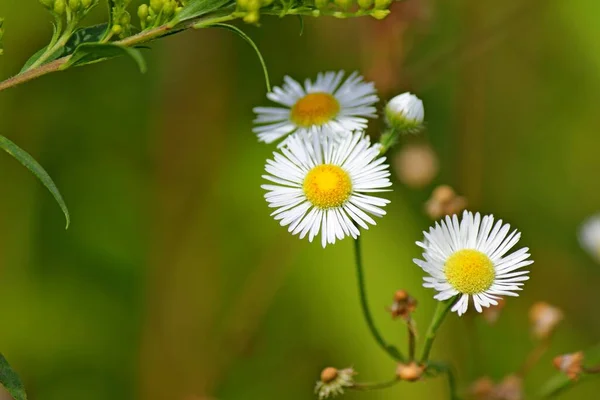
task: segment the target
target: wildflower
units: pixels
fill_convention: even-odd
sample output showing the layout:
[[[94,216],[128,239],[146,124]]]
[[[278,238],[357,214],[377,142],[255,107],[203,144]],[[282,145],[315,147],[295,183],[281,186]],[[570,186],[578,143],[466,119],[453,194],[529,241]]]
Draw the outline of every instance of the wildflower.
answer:
[[[435,188],[430,198],[425,205],[425,210],[428,216],[433,219],[436,220],[441,217],[448,215],[458,214],[465,209],[467,202],[465,198],[457,195],[451,187],[447,185],[441,185]]]
[[[596,261],[600,262],[600,213],[587,219],[582,225],[579,232],[579,240],[581,245]]]
[[[386,121],[391,128],[400,133],[415,133],[421,130],[423,126],[424,116],[424,109],[423,102],[416,96],[408,92],[395,96],[386,106],[385,111]]]
[[[530,308],[530,319],[532,326],[533,335],[538,339],[545,339],[549,337],[559,323],[563,318],[563,314],[561,310],[544,302],[537,302]]]
[[[553,363],[554,367],[560,371],[564,373],[572,380],[577,380],[583,371],[584,370],[583,365],[584,355],[581,351],[579,352],[562,355],[554,358]]]
[[[321,241],[323,247],[347,236],[358,237],[360,232],[356,225],[368,230],[368,224],[377,224],[368,214],[381,217],[387,213],[382,208],[390,201],[372,196],[371,193],[384,191],[390,185],[388,165],[384,164],[385,158],[379,156],[379,149],[377,145],[371,146],[369,138],[361,132],[355,132],[339,143],[327,136],[292,135],[287,146],[281,149],[281,153],[275,152],[273,160],[268,160],[265,169],[268,174],[262,177],[274,183],[261,186],[268,192],[264,195],[270,207],[276,208],[272,215],[294,235],[299,234],[301,239],[308,235],[309,242],[321,231]]]
[[[315,393],[318,395],[319,399],[324,399],[337,396],[344,393],[344,388],[352,387],[355,383],[353,378],[356,373],[352,368],[348,368],[340,370],[332,367],[328,367],[321,372],[321,376],[315,387]]]
[[[422,377],[424,370],[424,366],[418,364],[414,362],[410,362],[409,364],[398,364],[396,371],[396,376],[400,379],[406,381],[413,382],[418,380]]]
[[[415,311],[417,304],[417,300],[413,297],[408,294],[405,290],[397,290],[394,295],[394,300],[393,304],[389,308],[390,314],[391,312],[393,318],[401,317],[406,320],[410,317],[411,313]]]
[[[344,71],[334,72],[319,73],[315,81],[306,80],[303,86],[288,76],[284,78],[285,84],[281,87],[276,87],[266,96],[272,101],[280,104],[285,107],[257,107],[253,109],[257,116],[254,122],[259,125],[252,130],[257,134],[260,141],[270,143],[278,140],[294,132],[313,134],[323,132],[335,137],[342,137],[347,136],[348,132],[365,129],[367,125],[367,117],[376,117],[376,109],[373,105],[379,101],[373,83],[363,82],[363,77],[353,72],[343,83]]]
[[[438,160],[436,154],[430,146],[425,144],[410,144],[403,147],[394,158],[394,169],[400,181],[406,185],[413,188],[421,188],[429,184],[434,179],[438,172],[439,168]]]
[[[465,211],[460,224],[457,216],[447,217],[424,234],[425,240],[416,244],[424,249],[423,260],[414,259],[415,263],[431,276],[424,278],[424,287],[432,288],[439,292],[433,298],[443,301],[459,295],[459,299],[451,309],[461,315],[467,311],[470,297],[472,298],[476,310],[481,313],[483,308],[498,304],[501,295],[516,296],[524,281],[530,279],[527,275],[530,271],[520,271],[521,268],[534,263],[529,259],[528,248],[523,248],[509,255],[505,254],[520,240],[520,234],[515,230],[509,234],[510,225],[503,224],[501,219],[494,224],[494,217],[490,215],[481,218],[480,214]]]

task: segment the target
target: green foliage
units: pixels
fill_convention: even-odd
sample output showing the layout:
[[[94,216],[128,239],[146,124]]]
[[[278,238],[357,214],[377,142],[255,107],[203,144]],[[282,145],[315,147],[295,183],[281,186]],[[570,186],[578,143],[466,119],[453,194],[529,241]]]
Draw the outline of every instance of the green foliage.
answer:
[[[131,57],[136,63],[142,73],[146,73],[146,63],[139,49],[122,46],[114,43],[84,43],[79,45],[67,62],[61,66],[61,71],[62,70],[72,67],[81,66],[89,64],[124,55]]]
[[[12,396],[14,400],[27,400],[27,396],[23,385],[19,377],[16,373],[11,367],[5,358],[1,353],[0,356],[0,383],[8,392]]]
[[[266,64],[262,55],[256,44],[254,42],[249,36],[240,29],[234,26],[229,24],[219,23],[216,23],[209,26],[212,27],[216,27],[226,29],[235,33],[248,43],[255,51],[259,59],[261,66],[263,70],[266,87],[268,92],[272,91],[271,90],[270,80]]]
[[[174,20],[170,24],[170,26],[173,26],[180,22],[202,16],[209,13],[227,6],[234,3],[233,1],[229,0],[190,0],[177,15]]]
[[[58,189],[52,179],[39,163],[30,155],[4,136],[0,135],[0,149],[4,150],[16,159],[36,176],[52,194],[62,210],[65,216],[66,222],[66,228],[68,228],[70,223],[70,217],[68,209]]]

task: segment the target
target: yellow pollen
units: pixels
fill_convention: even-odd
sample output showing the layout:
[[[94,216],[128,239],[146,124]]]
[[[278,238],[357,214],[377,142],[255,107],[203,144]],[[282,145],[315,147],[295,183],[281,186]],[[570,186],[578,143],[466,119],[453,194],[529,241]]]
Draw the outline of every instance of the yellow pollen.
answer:
[[[475,294],[484,292],[492,286],[495,278],[495,269],[493,264],[489,257],[480,251],[472,249],[463,249],[452,254],[446,261],[444,271],[446,277],[449,283],[458,291],[465,294]]]
[[[307,127],[315,125],[321,125],[333,119],[340,112],[340,106],[335,97],[328,93],[322,92],[316,92],[314,93],[309,93],[297,101],[292,108],[290,116],[292,121],[298,125],[303,127]]]
[[[350,196],[352,189],[352,184],[348,173],[338,166],[329,164],[324,164],[317,166],[310,170],[304,180],[303,187],[304,192],[308,200],[315,206],[322,209],[326,209],[338,207],[345,203]]]

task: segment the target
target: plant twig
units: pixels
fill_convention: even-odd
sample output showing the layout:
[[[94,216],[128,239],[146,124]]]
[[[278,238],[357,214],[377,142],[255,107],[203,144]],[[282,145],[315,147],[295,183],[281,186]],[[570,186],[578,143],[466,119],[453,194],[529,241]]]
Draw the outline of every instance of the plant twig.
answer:
[[[432,319],[425,338],[425,343],[421,354],[420,361],[423,364],[427,364],[431,350],[439,328],[445,317],[454,303],[455,298],[452,298],[445,301],[438,302],[438,304],[434,315]]]
[[[401,381],[397,378],[388,381],[373,383],[355,383],[353,386],[349,387],[349,389],[361,391],[365,391],[383,389],[391,387],[395,385]]]

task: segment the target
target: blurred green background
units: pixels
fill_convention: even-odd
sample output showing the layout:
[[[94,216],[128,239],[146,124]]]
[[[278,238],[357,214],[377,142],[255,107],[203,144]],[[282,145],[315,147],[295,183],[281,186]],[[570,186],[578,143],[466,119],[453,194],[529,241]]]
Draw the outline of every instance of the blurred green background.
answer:
[[[396,368],[370,337],[359,309],[350,239],[323,250],[318,243],[297,240],[271,218],[260,186],[263,166],[274,147],[258,143],[251,131],[254,106],[267,104],[261,70],[251,47],[225,30],[201,30],[170,37],[155,44],[147,53],[149,72],[141,76],[129,59],[120,59],[45,77],[0,94],[0,132],[34,155],[55,179],[71,210],[73,223],[68,231],[53,199],[28,171],[6,154],[0,154],[0,295],[2,321],[0,349],[22,376],[33,400],[107,399],[182,400],[311,399],[314,384],[323,366],[354,366],[361,381],[388,380]],[[581,220],[600,209],[598,116],[600,49],[597,0],[557,1],[410,0],[393,6],[388,20],[307,18],[303,36],[297,19],[264,17],[259,27],[239,25],[256,40],[266,59],[275,85],[287,74],[302,80],[324,70],[359,70],[376,83],[383,100],[409,89],[425,100],[427,135],[402,142],[429,142],[439,158],[440,171],[432,182],[417,190],[396,181],[388,216],[363,236],[369,298],[376,321],[387,338],[405,347],[405,327],[385,312],[395,290],[405,288],[421,301],[415,319],[423,333],[435,305],[432,292],[421,288],[422,273],[410,260],[420,254],[415,242],[430,224],[422,208],[435,184],[448,183],[468,199],[471,209],[497,215],[519,228],[536,261],[522,297],[509,300],[497,325],[489,326],[482,318],[449,316],[434,350],[434,356],[455,363],[462,387],[484,374],[497,380],[517,370],[534,344],[529,334],[528,309],[536,300],[548,301],[564,310],[566,317],[547,353],[525,382],[531,394],[553,373],[552,356],[590,347],[600,339],[599,297],[600,269],[578,246],[576,232]],[[5,52],[0,69],[5,78],[15,73],[29,56],[47,43],[51,32],[50,18],[36,0],[0,0],[0,15],[6,18]],[[385,391],[347,394],[348,399],[447,399],[446,380],[439,378],[422,383],[398,385]],[[592,399],[600,389],[600,380],[590,380],[560,398]],[[470,357],[474,335],[479,337],[478,361]],[[100,6],[87,22],[101,21],[104,9]],[[370,133],[377,136],[382,122],[373,121]]]

